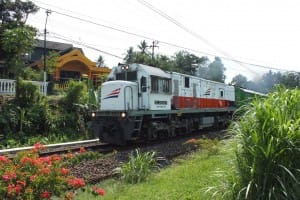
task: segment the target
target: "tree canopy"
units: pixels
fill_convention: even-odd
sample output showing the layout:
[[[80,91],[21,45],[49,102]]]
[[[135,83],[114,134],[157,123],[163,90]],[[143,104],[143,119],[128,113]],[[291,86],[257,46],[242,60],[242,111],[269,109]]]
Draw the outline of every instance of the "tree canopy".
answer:
[[[154,60],[152,60],[152,56],[146,49],[148,46],[145,40],[144,40],[137,46],[139,50],[136,52],[132,46],[128,49],[124,58],[125,63],[129,64],[130,63],[137,63],[155,66],[168,71],[173,71],[190,75],[192,75],[220,82],[224,82],[225,78],[225,68],[220,58],[216,57],[214,62],[210,64],[209,58],[205,57],[199,57],[193,54],[186,51],[179,51],[174,54],[174,56],[170,56],[159,54],[154,55]]]
[[[19,68],[22,64],[22,59],[25,54],[31,52],[33,48],[34,40],[36,33],[36,29],[28,25],[26,25],[26,21],[29,14],[37,12],[38,8],[35,4],[30,1],[24,2],[20,0],[11,1],[13,0],[0,0],[0,59],[5,60],[8,67],[9,71],[15,74],[19,71],[13,68]]]

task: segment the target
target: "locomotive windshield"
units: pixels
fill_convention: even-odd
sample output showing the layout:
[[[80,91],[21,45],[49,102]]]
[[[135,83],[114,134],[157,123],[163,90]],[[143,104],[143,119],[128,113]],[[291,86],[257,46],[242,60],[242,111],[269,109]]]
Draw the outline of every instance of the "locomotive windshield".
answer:
[[[124,72],[116,73],[116,80],[122,80],[133,81],[137,81],[137,71],[122,71]]]

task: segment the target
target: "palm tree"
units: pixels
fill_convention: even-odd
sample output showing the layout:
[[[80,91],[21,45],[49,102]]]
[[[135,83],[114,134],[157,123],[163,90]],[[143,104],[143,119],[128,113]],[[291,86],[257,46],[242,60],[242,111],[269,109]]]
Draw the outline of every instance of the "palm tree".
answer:
[[[98,59],[97,60],[97,67],[101,67],[104,66],[104,59],[102,55],[99,55]]]
[[[148,46],[145,40],[143,40],[140,44],[139,46],[138,44],[138,47],[141,51],[142,54],[145,54],[148,47]]]
[[[133,47],[129,47],[129,48],[126,53],[126,55],[124,59],[124,60],[127,64],[132,63],[135,61],[135,53]]]

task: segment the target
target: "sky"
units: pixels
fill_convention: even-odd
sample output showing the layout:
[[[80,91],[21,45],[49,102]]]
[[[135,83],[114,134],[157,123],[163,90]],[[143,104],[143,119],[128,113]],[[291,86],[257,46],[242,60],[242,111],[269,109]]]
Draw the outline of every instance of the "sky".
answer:
[[[96,61],[99,55],[103,56],[106,65],[111,68],[121,62],[130,46],[137,50],[137,46],[144,39],[150,46],[154,40],[159,42],[153,52],[165,55],[172,56],[180,50],[185,50],[198,56],[207,56],[212,62],[215,56],[220,56],[226,69],[225,75],[228,83],[236,74],[242,74],[251,79],[255,79],[271,69],[275,72],[277,68],[283,71],[300,71],[299,63],[300,29],[300,1],[296,0],[173,0],[61,0],[31,0],[41,9],[35,14],[29,16],[27,23],[37,28],[40,33],[40,39],[43,39],[46,19],[46,9],[52,10],[47,19],[47,40],[69,43],[76,47],[82,48],[86,56],[92,61]]]

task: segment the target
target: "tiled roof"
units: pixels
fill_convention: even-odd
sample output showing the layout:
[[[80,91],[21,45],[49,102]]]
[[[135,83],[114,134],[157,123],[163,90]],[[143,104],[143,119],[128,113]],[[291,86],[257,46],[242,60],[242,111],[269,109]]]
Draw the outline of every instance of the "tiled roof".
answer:
[[[62,51],[66,49],[72,48],[74,46],[71,44],[63,43],[50,41],[46,41],[46,48],[48,49]],[[43,48],[44,46],[44,40],[38,40],[37,38],[36,42],[35,47],[38,47]]]

